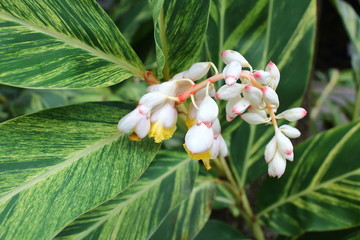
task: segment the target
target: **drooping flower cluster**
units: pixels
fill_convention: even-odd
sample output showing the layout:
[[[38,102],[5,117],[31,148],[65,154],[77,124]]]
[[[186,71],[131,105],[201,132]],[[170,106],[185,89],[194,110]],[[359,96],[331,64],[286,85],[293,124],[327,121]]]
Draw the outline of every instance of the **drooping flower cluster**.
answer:
[[[172,79],[163,83],[150,86],[147,93],[140,99],[138,107],[119,121],[118,128],[121,132],[131,133],[130,139],[135,140],[143,139],[147,134],[158,142],[171,138],[176,129],[177,111],[174,105],[183,103],[186,99],[191,98],[192,102],[189,107],[186,124],[189,129],[186,134],[184,147],[191,159],[202,160],[206,168],[210,170],[210,159],[226,156],[228,151],[225,141],[221,134],[221,128],[218,116],[219,110],[216,102],[212,97],[221,100],[226,100],[226,119],[230,122],[239,115],[245,121],[250,124],[273,124],[275,131],[275,135],[267,145],[265,149],[265,160],[268,164],[268,174],[272,177],[279,177],[285,172],[286,160],[293,161],[294,157],[292,144],[289,138],[295,138],[300,136],[300,131],[288,125],[277,126],[277,119],[281,118],[291,121],[296,121],[307,115],[304,108],[294,108],[275,115],[280,104],[279,99],[275,91],[280,81],[280,73],[277,67],[273,62],[269,62],[264,70],[253,70],[250,64],[240,53],[230,50],[221,52],[221,57],[226,65],[222,73],[217,73],[216,67],[210,62],[195,63],[187,70],[174,75]],[[216,74],[202,82],[195,84],[194,82],[204,77],[209,72],[211,65],[215,70]],[[225,84],[215,93],[213,82],[225,79]],[[245,66],[248,70],[242,70]]]

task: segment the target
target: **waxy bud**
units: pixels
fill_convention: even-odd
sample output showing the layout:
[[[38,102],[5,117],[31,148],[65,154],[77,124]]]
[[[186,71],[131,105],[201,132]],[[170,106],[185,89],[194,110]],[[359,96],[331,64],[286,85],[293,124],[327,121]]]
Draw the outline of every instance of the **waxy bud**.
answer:
[[[221,134],[221,126],[218,118],[213,122],[212,127],[214,135],[214,139],[215,138],[220,134]]]
[[[233,99],[234,98],[240,96],[240,94],[244,88],[245,86],[242,84],[234,83],[236,84],[230,85],[232,86],[224,85],[217,91],[217,92],[215,96],[216,99],[227,100]]]
[[[296,121],[303,118],[307,113],[307,111],[303,108],[297,107],[299,108],[293,108],[285,111],[277,115],[277,118],[284,118],[289,121]]]
[[[211,159],[215,159],[219,154],[222,158],[223,157],[227,156],[228,152],[228,151],[225,140],[223,138],[221,134],[214,139],[213,144],[211,150]]]
[[[221,52],[221,56],[225,64],[229,64],[234,61],[238,62],[240,63],[242,67],[250,67],[250,64],[248,62],[239,52],[231,50],[226,50]]]
[[[268,117],[267,112],[264,108],[264,110],[257,109],[252,106],[249,106],[247,110],[248,113],[255,113],[260,115],[261,117],[266,118]]]
[[[251,105],[256,106],[254,107],[258,107],[262,105],[263,105],[262,96],[263,96],[262,92],[258,88],[251,86],[247,85],[249,86],[245,86],[243,93],[244,97],[248,100],[250,101]]]
[[[226,65],[226,66],[223,70],[223,77],[225,80],[226,84],[230,86],[234,84],[239,78],[241,73],[241,68],[242,70],[241,64],[238,62],[234,61]]]
[[[263,70],[258,70],[253,73],[254,78],[261,84],[265,85],[269,83],[271,80],[271,75],[270,73]]]
[[[271,140],[266,146],[264,153],[264,157],[266,162],[268,163],[273,159],[277,149],[276,140],[276,139],[274,136]]]
[[[140,113],[138,107],[121,119],[120,120],[117,127],[118,127],[119,131],[125,133],[130,133],[134,132],[139,136],[137,137],[143,138],[147,135],[150,129],[150,119],[145,115]]]
[[[208,128],[205,124],[201,123],[193,125],[186,134],[185,139],[185,145],[186,147],[191,153],[196,154],[207,152],[211,149],[213,142],[213,137],[214,137],[212,128]]]
[[[277,151],[275,154],[274,158],[269,162],[268,167],[268,175],[271,177],[276,177],[280,178],[283,174],[285,172],[286,164],[286,159]]]
[[[226,105],[226,118],[228,122],[230,122],[238,115],[232,112],[234,111],[232,111],[234,106],[241,98],[240,94],[239,96],[229,100]]]
[[[270,121],[270,118],[264,118],[260,115],[256,113],[245,113],[239,116],[245,121],[250,124],[252,124],[256,125],[266,123]]]
[[[194,63],[183,75],[184,78],[188,78],[193,80],[197,80],[205,76],[208,72],[211,66],[209,62],[197,62],[199,63]]]
[[[209,126],[217,119],[218,113],[218,106],[214,100],[209,96],[206,96],[199,107],[199,109],[197,115],[197,120],[198,122],[202,122],[208,125]]]
[[[298,129],[293,127],[289,125],[283,125],[279,127],[280,131],[286,135],[287,137],[292,138],[296,138],[300,136],[301,134],[301,133]]]
[[[273,89],[276,90],[277,87],[279,83],[280,79],[280,74],[279,70],[276,65],[272,62],[271,61],[267,64],[266,69],[266,71],[270,73],[271,79],[269,86]]]
[[[232,112],[235,114],[241,114],[250,106],[250,102],[245,98],[241,98],[238,102],[237,101],[233,107]]]
[[[287,156],[293,154],[293,146],[290,140],[277,128],[275,130],[275,135],[277,143],[278,151],[284,155],[285,156]]]
[[[277,94],[272,88],[268,87],[263,87],[261,90],[263,94],[264,98],[265,101],[273,107],[278,108],[279,106],[279,99]]]

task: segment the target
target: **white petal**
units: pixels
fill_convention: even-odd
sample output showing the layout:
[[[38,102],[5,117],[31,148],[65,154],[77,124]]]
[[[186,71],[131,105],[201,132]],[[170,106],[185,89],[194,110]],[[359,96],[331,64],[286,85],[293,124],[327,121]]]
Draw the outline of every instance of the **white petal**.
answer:
[[[213,144],[211,148],[211,159],[213,159],[217,158],[218,154],[219,156],[220,146],[220,141],[218,139],[214,139]]]
[[[199,63],[195,63],[182,75],[186,78],[192,79],[193,80],[197,80],[201,78],[207,74],[211,66],[209,62],[197,62]]]
[[[255,113],[259,114],[262,118],[266,119],[267,117],[267,113],[265,109],[264,110],[256,109],[255,107],[251,106],[249,106],[247,110],[248,113]]]
[[[277,177],[280,178],[283,174],[285,172],[286,164],[286,159],[277,151],[275,154],[274,158],[272,160],[268,165],[268,172],[269,176],[273,177]]]
[[[178,73],[173,76],[172,78],[173,80],[182,79],[184,78],[184,75],[185,71]]]
[[[241,114],[250,106],[250,102],[245,98],[241,98],[238,102],[237,101],[233,107],[232,112],[235,114]]]
[[[213,133],[214,131],[214,136],[217,137],[220,133],[221,135],[221,127],[219,119],[216,119],[212,125]]]
[[[225,80],[227,85],[232,85],[239,79],[241,72],[242,68],[240,63],[235,61],[233,61],[226,65],[224,69],[223,70],[223,77]]]
[[[142,96],[139,102],[139,104],[143,105],[150,109],[150,110],[154,107],[159,105],[165,102],[167,96],[161,93],[156,91],[157,92],[151,92],[146,94]]]
[[[239,116],[245,121],[250,124],[252,124],[256,125],[266,123],[270,121],[270,119],[268,118],[264,118],[260,115],[256,113],[245,113]]]
[[[173,127],[175,125],[177,118],[177,112],[173,104],[167,103],[155,110],[154,111],[151,116],[151,122],[161,122],[164,127],[169,128]]]
[[[145,117],[143,117],[138,123],[135,128],[135,133],[139,136],[137,137],[143,138],[149,133],[150,127],[150,119],[148,119]]]
[[[280,107],[279,106],[279,99],[277,94],[272,88],[268,87],[263,87],[261,90],[263,94],[264,98],[265,101],[272,106],[274,106],[276,108]]]
[[[219,135],[218,138],[220,142],[220,150],[219,148],[220,152],[219,153],[221,157],[226,157],[228,154],[228,149],[225,141],[221,135]]]
[[[138,122],[141,121],[139,120],[145,117],[145,116],[139,113],[138,109],[134,109],[134,110],[126,115],[122,118],[120,120],[117,127],[118,127],[119,131],[125,133],[129,133],[133,132],[133,130]]]
[[[269,85],[272,89],[276,90],[277,87],[279,83],[280,79],[280,74],[279,70],[276,65],[272,62],[271,61],[267,64],[266,68],[266,72],[267,70],[270,74],[271,78],[270,85]]]
[[[289,125],[283,125],[278,128],[288,137],[291,138],[296,138],[300,136],[301,134],[301,133],[298,129],[293,127]]]
[[[187,148],[191,153],[196,154],[206,152],[210,150],[212,146],[213,142],[213,137],[214,137],[212,128],[208,128],[205,124],[194,124],[188,131],[186,134],[185,139],[185,144]]]
[[[243,93],[244,97],[250,101],[251,105],[257,106],[261,106],[263,103],[262,97],[263,95],[260,89],[259,89],[255,87],[251,86],[247,85],[249,86],[245,86]]]
[[[177,82],[173,81],[167,81],[169,82],[164,82],[160,84],[158,92],[159,91],[161,93],[166,95],[167,96],[176,96],[177,84]]]
[[[156,85],[152,85],[146,88],[148,89],[146,90],[148,93],[158,91],[160,86],[160,84],[154,84]]]
[[[197,114],[197,120],[201,122],[210,123],[214,122],[217,118],[218,114],[218,107],[216,103],[210,96],[206,96],[200,106]]]
[[[242,66],[243,67],[249,67],[250,65],[246,59],[238,52],[231,50],[226,50],[221,52],[221,56],[226,65],[227,64],[228,64],[234,61],[235,61],[239,62]]]
[[[238,96],[238,97],[231,99],[227,102],[226,107],[226,117],[228,122],[231,122],[237,115],[232,112],[234,106],[241,98],[241,96]]]
[[[293,152],[293,146],[290,140],[277,128],[275,130],[275,135],[277,143],[278,149],[284,156],[291,155]]]
[[[230,86],[224,84],[217,92],[215,96],[218,99],[225,100],[229,100],[238,96],[239,96],[243,89],[244,89],[245,85],[236,83]]]
[[[254,78],[261,84],[265,85],[269,83],[271,80],[271,75],[270,73],[263,70],[258,70],[253,73]]]
[[[266,162],[269,163],[274,157],[275,153],[277,149],[276,140],[275,135],[266,146],[264,153],[264,157]]]
[[[296,121],[306,116],[307,112],[307,111],[303,108],[297,107],[299,108],[293,108],[285,111],[277,115],[278,118],[284,118],[289,121]]]

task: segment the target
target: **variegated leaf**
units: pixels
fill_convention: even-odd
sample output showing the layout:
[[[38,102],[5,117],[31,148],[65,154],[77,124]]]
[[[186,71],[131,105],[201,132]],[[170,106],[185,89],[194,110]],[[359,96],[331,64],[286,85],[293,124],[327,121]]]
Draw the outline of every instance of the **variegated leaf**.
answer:
[[[50,239],[76,217],[124,190],[137,179],[145,170],[154,157],[159,147],[153,140],[144,140],[140,142],[133,142],[128,140],[128,136],[121,135],[117,129],[117,121],[129,111],[129,106],[116,102],[111,103],[89,103],[51,109],[8,121],[0,125],[0,183],[0,239]]]
[[[267,179],[260,192],[257,218],[269,227],[282,234],[291,236],[298,235],[306,231],[319,231],[332,230],[352,227],[360,224],[360,183],[360,164],[359,160],[360,150],[359,145],[360,121],[358,121],[317,135],[297,147],[295,151],[295,156],[300,156],[293,163],[289,163],[282,179]]]
[[[170,210],[175,207],[190,194],[197,171],[197,164],[193,161],[187,158],[185,154],[177,152],[164,151],[159,153],[156,158],[141,178],[127,190],[76,219],[59,234],[55,239],[147,239],[156,230]]]
[[[145,72],[142,63],[115,25],[94,0],[85,0],[81,1],[71,0],[56,1],[46,0],[2,0],[0,4],[0,83],[15,86],[33,88],[83,88],[109,86],[135,75],[142,78]]]
[[[195,61],[203,42],[207,26],[209,12],[210,0],[149,0],[152,9],[154,22],[156,50],[158,69],[158,77],[167,80],[177,73],[186,70]]]
[[[197,184],[195,186],[189,198],[185,201],[178,207],[171,212],[157,230],[151,237],[150,240],[165,239],[169,240],[171,239],[175,240],[180,239],[193,239],[200,231],[203,227],[207,221],[210,215],[211,211],[211,207],[214,195],[215,187],[214,182],[206,179],[198,178]]]

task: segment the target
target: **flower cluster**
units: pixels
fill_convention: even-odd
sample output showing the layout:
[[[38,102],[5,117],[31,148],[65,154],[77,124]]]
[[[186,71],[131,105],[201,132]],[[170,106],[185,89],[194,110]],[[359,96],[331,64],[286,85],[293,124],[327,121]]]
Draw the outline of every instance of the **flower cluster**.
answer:
[[[304,108],[293,108],[276,115],[277,110],[280,104],[276,89],[280,80],[280,71],[273,62],[269,62],[264,70],[254,70],[245,58],[238,52],[231,50],[221,52],[221,57],[226,65],[222,73],[218,73],[216,67],[210,62],[201,62],[193,64],[189,69],[175,75],[167,82],[150,86],[147,93],[141,98],[137,107],[119,121],[118,128],[121,132],[130,133],[130,140],[139,140],[148,135],[158,142],[171,138],[176,129],[177,114],[176,105],[182,103],[190,97],[192,101],[187,116],[186,124],[189,129],[186,134],[184,147],[191,159],[203,161],[206,169],[210,169],[210,159],[227,156],[228,151],[225,141],[221,134],[221,128],[218,116],[219,110],[216,102],[213,97],[218,100],[226,100],[226,119],[230,122],[239,115],[245,121],[250,124],[272,124],[275,130],[275,135],[267,145],[265,149],[265,160],[268,164],[268,174],[272,177],[279,177],[285,172],[286,160],[293,161],[294,157],[292,144],[289,138],[295,138],[300,136],[300,131],[288,125],[277,126],[277,120],[282,118],[291,121],[296,121],[307,115]],[[206,76],[212,66],[217,74],[195,85],[196,81]],[[225,79],[225,83],[215,94],[214,82],[221,80]],[[242,70],[246,67],[250,70]]]

